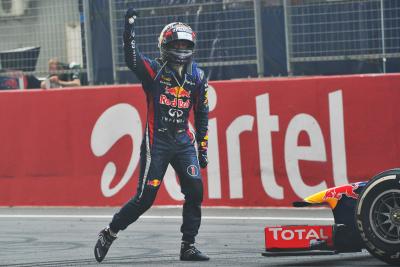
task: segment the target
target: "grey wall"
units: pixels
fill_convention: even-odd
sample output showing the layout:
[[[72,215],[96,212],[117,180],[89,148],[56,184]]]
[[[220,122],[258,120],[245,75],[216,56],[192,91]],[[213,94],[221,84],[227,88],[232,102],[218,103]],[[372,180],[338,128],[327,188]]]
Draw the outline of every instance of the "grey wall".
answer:
[[[79,22],[80,18],[78,6],[78,0],[30,0],[28,9],[26,11],[26,15],[19,17],[10,17],[8,18],[0,17],[0,51],[29,46],[40,46],[41,50],[38,61],[36,70],[47,74],[47,63],[49,58],[56,57],[63,61],[67,61],[66,40],[66,23]]]

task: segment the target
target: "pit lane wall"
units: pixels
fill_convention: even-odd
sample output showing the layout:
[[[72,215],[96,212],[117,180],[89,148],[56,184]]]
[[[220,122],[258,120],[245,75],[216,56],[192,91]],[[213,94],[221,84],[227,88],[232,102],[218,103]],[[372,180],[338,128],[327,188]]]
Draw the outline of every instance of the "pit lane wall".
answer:
[[[212,206],[290,206],[291,202],[325,188],[350,182],[366,180],[382,170],[400,166],[400,75],[373,75],[369,76],[350,76],[241,80],[210,83],[209,96],[210,113],[209,120],[209,168],[202,171],[204,179],[204,204]],[[0,92],[0,206],[33,205],[99,206],[110,205],[121,205],[134,194],[139,172],[138,162],[141,139],[146,116],[145,96],[138,85],[72,89]],[[182,203],[183,198],[174,171],[169,167],[156,200],[157,205],[174,205]]]

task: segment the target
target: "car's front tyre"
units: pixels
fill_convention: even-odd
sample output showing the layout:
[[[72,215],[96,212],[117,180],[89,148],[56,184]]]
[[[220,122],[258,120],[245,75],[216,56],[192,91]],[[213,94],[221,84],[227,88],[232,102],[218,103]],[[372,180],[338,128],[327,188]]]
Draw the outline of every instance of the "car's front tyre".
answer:
[[[358,231],[362,239],[365,243],[367,249],[372,255],[385,262],[394,265],[400,265],[400,168],[386,171],[377,175],[370,180],[360,195],[356,207],[356,222]]]

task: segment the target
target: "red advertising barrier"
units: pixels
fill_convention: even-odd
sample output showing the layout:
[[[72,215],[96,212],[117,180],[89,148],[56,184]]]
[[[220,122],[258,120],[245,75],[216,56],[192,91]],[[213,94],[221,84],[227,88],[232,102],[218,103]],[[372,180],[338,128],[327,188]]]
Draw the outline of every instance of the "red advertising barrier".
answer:
[[[205,188],[203,205],[218,206],[289,206],[291,202],[328,187],[365,180],[383,170],[400,166],[400,118],[397,106],[400,95],[400,75],[369,75],[280,79],[238,80],[210,83],[209,98],[210,107],[209,126],[209,166],[203,173]],[[29,205],[103,206],[108,205],[121,205],[134,195],[139,171],[139,151],[146,114],[145,97],[138,85],[88,88],[4,92],[0,92],[0,202],[0,206]],[[182,197],[173,169],[168,169],[156,201],[157,205],[173,205],[182,203]]]

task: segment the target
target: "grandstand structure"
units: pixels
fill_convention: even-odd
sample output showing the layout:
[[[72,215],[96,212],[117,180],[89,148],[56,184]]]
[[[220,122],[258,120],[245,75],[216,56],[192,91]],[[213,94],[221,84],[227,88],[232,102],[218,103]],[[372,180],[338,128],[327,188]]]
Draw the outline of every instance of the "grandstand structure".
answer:
[[[124,62],[122,44],[123,16],[128,5],[134,6],[140,13],[140,17],[137,21],[137,37],[140,50],[150,58],[158,57],[157,38],[164,25],[173,21],[180,21],[190,24],[198,34],[196,59],[202,67],[206,69],[209,79],[230,79],[234,78],[295,75],[336,74],[364,73],[369,72],[382,73],[399,71],[400,51],[400,1],[392,0],[206,0],[101,0],[94,1],[83,0],[0,0],[0,67],[3,74],[17,71],[42,77],[46,76],[48,59],[55,57],[66,63],[74,62],[80,65],[89,84],[105,84],[134,82]]]

